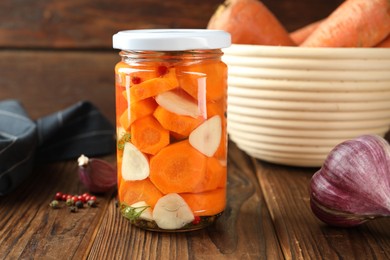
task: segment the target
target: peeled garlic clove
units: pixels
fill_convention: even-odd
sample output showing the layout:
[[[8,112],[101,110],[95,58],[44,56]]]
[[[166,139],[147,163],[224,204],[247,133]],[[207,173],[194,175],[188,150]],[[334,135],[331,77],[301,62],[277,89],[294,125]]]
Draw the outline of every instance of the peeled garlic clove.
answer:
[[[183,227],[187,224],[193,221],[195,217],[194,216],[190,208],[183,198],[179,194],[175,193],[169,193],[158,200],[153,210],[153,218],[158,226],[163,229],[171,230],[175,229],[179,229]]]
[[[90,192],[97,193],[103,193],[108,191],[115,187],[117,183],[117,177],[116,168],[107,162],[101,159],[95,158],[89,158],[82,154],[78,159],[78,169],[79,179]]]
[[[314,174],[310,183],[310,203],[313,213],[321,220],[329,225],[347,227],[359,225],[369,220],[390,215],[390,147],[386,140],[379,136],[373,135],[364,135],[355,139],[346,141],[338,145],[330,152],[321,169]]]

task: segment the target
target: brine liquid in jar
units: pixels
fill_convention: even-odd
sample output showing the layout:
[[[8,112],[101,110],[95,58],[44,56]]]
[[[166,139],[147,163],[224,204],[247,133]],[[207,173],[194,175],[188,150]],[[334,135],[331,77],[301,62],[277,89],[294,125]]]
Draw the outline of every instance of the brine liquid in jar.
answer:
[[[223,53],[220,49],[230,46],[230,35],[224,31],[204,30],[133,30],[118,32],[113,38],[114,48],[120,49],[121,60],[115,67],[116,116],[117,136],[118,196],[121,214],[133,224],[144,229],[159,231],[184,231],[200,229],[213,223],[224,210],[226,202],[227,168],[227,132],[226,128],[227,86],[227,66],[221,59]]]

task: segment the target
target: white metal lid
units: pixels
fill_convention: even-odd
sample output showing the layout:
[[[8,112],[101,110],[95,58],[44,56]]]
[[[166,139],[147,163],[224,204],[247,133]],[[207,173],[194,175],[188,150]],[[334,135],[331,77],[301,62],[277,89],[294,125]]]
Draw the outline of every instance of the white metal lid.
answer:
[[[113,35],[113,49],[130,50],[137,50],[170,51],[177,51],[201,49],[217,49],[226,48],[231,45],[231,37],[229,33],[221,30],[197,29],[143,29],[139,30],[129,30],[121,31]]]

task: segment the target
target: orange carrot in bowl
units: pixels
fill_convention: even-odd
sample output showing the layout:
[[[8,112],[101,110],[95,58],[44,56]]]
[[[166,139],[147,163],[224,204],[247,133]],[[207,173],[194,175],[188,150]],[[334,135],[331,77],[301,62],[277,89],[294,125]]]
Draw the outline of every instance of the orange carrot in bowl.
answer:
[[[204,179],[207,165],[207,157],[198,151],[189,144],[188,140],[184,140],[170,145],[164,148],[157,154],[150,159],[150,178],[154,185],[164,194],[173,193],[193,192]]]
[[[279,45],[291,46],[295,45],[285,28],[283,26],[274,15],[261,1],[255,0],[227,0],[221,5],[220,5],[210,19],[207,28],[224,30],[230,33],[232,38],[232,43],[241,44]]]
[[[298,45],[302,44],[306,39],[319,25],[323,20],[319,20],[314,22],[313,22],[298,29],[293,31],[289,34],[291,39]]]
[[[342,3],[335,11],[330,14],[327,19],[320,24],[317,29],[300,45],[306,47],[373,47],[383,40],[390,32],[390,0],[349,0]]]
[[[390,46],[390,33],[384,40],[374,47],[385,48],[389,48]]]

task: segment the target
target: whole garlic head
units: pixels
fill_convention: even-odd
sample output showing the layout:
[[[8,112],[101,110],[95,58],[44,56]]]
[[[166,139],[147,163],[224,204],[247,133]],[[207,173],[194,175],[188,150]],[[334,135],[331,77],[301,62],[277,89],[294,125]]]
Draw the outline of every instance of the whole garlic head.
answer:
[[[364,135],[355,139],[346,141],[338,145],[330,152],[321,169],[314,174],[310,183],[310,203],[313,213],[321,220],[330,225],[347,227],[359,225],[371,219],[388,216],[390,215],[390,147],[386,140],[379,136],[373,135]]]

